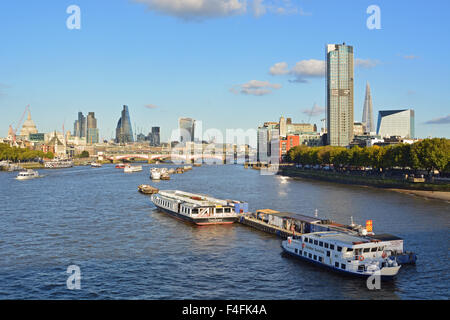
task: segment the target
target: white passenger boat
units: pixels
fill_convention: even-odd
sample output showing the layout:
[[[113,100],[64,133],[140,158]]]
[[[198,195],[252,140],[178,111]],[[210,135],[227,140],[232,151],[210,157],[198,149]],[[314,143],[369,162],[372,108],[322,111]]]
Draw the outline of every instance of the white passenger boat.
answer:
[[[331,270],[356,276],[367,277],[378,274],[383,279],[393,278],[398,272],[401,266],[396,261],[394,256],[390,256],[388,251],[386,251],[386,242],[378,240],[369,240],[366,238],[333,231],[327,232],[319,232],[304,234],[298,239],[289,238],[282,242],[282,248],[286,253],[306,261],[331,269]]]
[[[142,167],[143,166],[136,166],[126,165],[124,168],[124,173],[129,173],[138,172],[143,170]]]
[[[167,213],[177,218],[199,225],[224,224],[230,224],[235,222],[238,216],[235,210],[236,205],[243,204],[240,201],[224,200],[217,199],[206,195],[190,193],[177,190],[165,190],[151,196],[152,201],[158,209]]]
[[[151,168],[150,171],[150,178],[153,180],[160,180],[161,174],[161,170],[160,172],[159,168]]]
[[[102,167],[102,164],[101,163],[93,162],[91,163],[91,167],[98,168],[98,167]]]
[[[29,170],[19,172],[16,178],[18,180],[28,180],[40,177],[38,172],[31,169],[27,169]]]

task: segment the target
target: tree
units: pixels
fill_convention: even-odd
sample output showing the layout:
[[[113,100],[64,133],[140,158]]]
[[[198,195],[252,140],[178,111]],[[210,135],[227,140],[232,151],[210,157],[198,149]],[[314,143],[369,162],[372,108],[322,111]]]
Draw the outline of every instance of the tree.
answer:
[[[84,150],[84,152],[83,150],[79,156],[81,158],[88,158],[90,155],[88,151]]]

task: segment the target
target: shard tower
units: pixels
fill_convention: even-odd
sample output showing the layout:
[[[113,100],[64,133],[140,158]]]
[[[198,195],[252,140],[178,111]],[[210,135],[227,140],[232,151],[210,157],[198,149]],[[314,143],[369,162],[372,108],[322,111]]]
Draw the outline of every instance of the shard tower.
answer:
[[[365,128],[365,132],[374,132],[375,130],[373,119],[373,109],[371,93],[369,84],[367,81],[366,88],[366,92],[364,104],[362,122]]]

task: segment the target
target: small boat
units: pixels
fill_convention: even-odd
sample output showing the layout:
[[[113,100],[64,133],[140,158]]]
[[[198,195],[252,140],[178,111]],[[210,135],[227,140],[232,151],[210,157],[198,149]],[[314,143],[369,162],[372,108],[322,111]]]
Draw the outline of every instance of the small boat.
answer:
[[[160,180],[161,176],[161,173],[159,169],[157,168],[151,168],[150,171],[150,178],[153,180]]]
[[[184,166],[183,169],[185,172],[191,170],[192,170],[192,166]]]
[[[19,173],[16,178],[18,180],[28,180],[40,177],[38,172],[34,170],[30,169],[27,169],[29,170],[19,172]]]
[[[125,168],[125,164],[123,163],[118,163],[120,164],[116,164],[115,168],[117,169],[121,169]]]
[[[193,166],[196,167],[200,167],[203,165],[200,163],[194,163]]]
[[[170,176],[168,172],[163,172],[165,173],[161,173],[160,178],[162,180],[170,180]]]
[[[124,173],[129,173],[138,172],[143,170],[142,167],[143,166],[136,166],[126,165],[124,168]]]
[[[198,225],[227,224],[233,223],[237,220],[238,216],[235,210],[236,206],[243,202],[228,200],[222,200],[201,194],[197,194],[176,190],[164,190],[151,195],[151,200],[158,209],[169,214],[174,217]]]
[[[175,172],[176,174],[180,174],[184,173],[184,168],[180,167],[177,167]]]
[[[389,242],[381,241],[371,241],[366,238],[334,231],[326,231],[303,234],[297,239],[290,237],[286,240],[282,242],[282,248],[284,252],[295,257],[338,272],[366,278],[374,275],[378,275],[384,280],[393,278],[398,272],[401,267],[397,262],[394,256],[391,256],[386,248],[389,246]]]
[[[102,164],[101,163],[93,162],[91,163],[91,167],[98,168],[98,167],[102,167]]]
[[[49,161],[45,161],[44,163],[44,167],[50,169],[68,168],[73,167],[74,163],[73,160],[66,158],[56,158],[54,159]]]
[[[138,191],[144,194],[152,194],[160,192],[158,191],[160,190],[156,188],[149,185],[148,185],[143,184],[138,186]]]

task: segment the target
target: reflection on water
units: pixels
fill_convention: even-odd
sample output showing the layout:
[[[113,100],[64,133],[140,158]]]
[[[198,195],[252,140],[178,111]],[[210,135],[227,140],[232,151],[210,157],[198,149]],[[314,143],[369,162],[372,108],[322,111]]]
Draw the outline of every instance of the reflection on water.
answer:
[[[174,174],[169,181],[150,182],[148,164],[141,173],[125,174],[110,164],[99,168],[81,167],[59,170],[38,170],[45,178],[26,181],[16,181],[14,173],[0,173],[0,200],[3,205],[0,223],[0,298],[37,299],[105,299],[109,298],[140,299],[400,299],[448,299],[448,264],[443,262],[448,261],[449,204],[376,189],[333,184],[274,176],[263,176],[257,171],[237,166],[202,166],[182,174]],[[222,226],[197,227],[175,219],[155,209],[148,197],[137,192],[137,186],[144,183],[154,185],[160,189],[176,189],[209,194],[220,198],[235,199],[247,201],[251,210],[266,208],[310,215],[317,209],[319,217],[346,223],[353,217],[356,223],[362,224],[368,219],[373,219],[375,233],[388,232],[404,237],[407,249],[415,250],[419,257],[417,266],[403,267],[395,281],[382,284],[381,291],[369,291],[363,280],[335,274],[282,254],[280,240],[269,235],[238,224]],[[66,268],[73,263],[81,267],[83,288],[77,292],[66,289]]]

